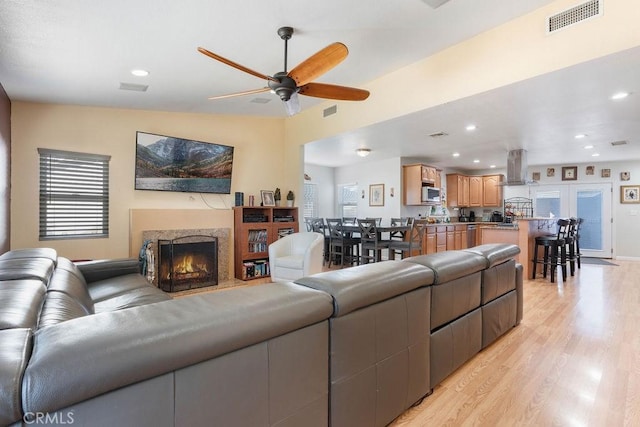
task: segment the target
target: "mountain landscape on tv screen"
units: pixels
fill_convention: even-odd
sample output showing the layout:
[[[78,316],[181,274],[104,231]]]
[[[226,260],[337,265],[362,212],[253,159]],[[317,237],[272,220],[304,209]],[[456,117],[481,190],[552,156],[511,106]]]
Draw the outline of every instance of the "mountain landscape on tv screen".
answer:
[[[231,147],[170,137],[160,137],[162,138],[147,146],[137,143],[136,172],[136,178],[231,178],[233,157],[233,148]]]

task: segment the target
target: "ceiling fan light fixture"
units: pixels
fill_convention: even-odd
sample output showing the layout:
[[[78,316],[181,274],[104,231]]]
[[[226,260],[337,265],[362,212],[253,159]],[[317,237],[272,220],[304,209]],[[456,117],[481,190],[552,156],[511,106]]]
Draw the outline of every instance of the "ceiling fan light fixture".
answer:
[[[296,92],[295,91],[290,95],[289,99],[283,102],[286,111],[288,116],[292,116],[300,112],[301,110],[299,102],[299,98]]]
[[[366,157],[370,154],[371,150],[372,149],[366,148],[359,148],[357,149],[356,150],[356,154],[361,157]]]

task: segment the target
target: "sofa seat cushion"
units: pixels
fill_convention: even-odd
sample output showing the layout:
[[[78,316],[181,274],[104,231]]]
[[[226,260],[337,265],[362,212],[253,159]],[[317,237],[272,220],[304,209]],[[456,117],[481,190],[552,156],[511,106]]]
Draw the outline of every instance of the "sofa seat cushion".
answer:
[[[171,297],[159,289],[149,285],[145,287],[131,290],[112,297],[107,299],[104,299],[94,305],[96,313],[119,310],[164,301],[171,300]]]
[[[38,280],[12,280],[8,281],[0,281],[0,330],[16,328],[26,328],[35,329],[37,325],[39,312],[42,306],[46,290],[44,284]]]
[[[520,253],[520,248],[516,245],[512,244],[495,243],[491,244],[485,244],[466,249],[464,251],[481,255],[486,258],[487,262],[486,268],[489,268],[513,258]]]
[[[39,280],[47,286],[55,268],[55,262],[47,258],[17,258],[15,259],[4,259],[0,260],[0,280],[35,279]]]
[[[136,272],[135,274],[127,274],[120,276],[97,281],[88,284],[88,291],[94,304],[134,290],[151,286],[145,278]]]
[[[486,258],[480,255],[474,253],[462,251],[447,251],[424,255],[416,256],[404,259],[403,262],[409,262],[423,265],[431,268],[434,272],[434,284],[438,284],[448,282],[473,273],[480,271],[486,267]]]
[[[297,269],[301,270],[303,267],[304,255],[287,255],[289,256],[284,256],[276,258],[273,260],[269,260],[273,263],[278,267],[285,268],[293,269]]]

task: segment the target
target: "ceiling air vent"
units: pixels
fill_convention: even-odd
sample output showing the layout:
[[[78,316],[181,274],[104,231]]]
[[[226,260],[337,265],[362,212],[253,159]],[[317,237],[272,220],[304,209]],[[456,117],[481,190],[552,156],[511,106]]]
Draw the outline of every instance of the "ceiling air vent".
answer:
[[[615,141],[611,142],[611,145],[614,146],[626,145],[627,143],[627,141],[625,140],[618,140],[620,141]]]
[[[326,117],[337,113],[337,105],[333,105],[333,106],[327,108],[323,110],[323,117]]]
[[[430,137],[435,138],[443,137],[449,135],[445,132],[441,131],[429,135]]]
[[[547,25],[547,32],[552,33],[554,32],[592,17],[602,15],[602,0],[591,0],[556,14],[548,18]]]
[[[127,83],[121,82],[120,85],[119,89],[133,91],[146,92],[148,88],[148,85],[135,84],[131,83]]]

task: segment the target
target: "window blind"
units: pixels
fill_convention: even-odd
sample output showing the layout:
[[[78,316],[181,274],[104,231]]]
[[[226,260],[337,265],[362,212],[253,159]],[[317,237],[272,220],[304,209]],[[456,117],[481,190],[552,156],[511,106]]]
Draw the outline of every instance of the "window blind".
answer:
[[[39,240],[74,238],[88,238],[109,237],[109,166],[110,156],[62,151],[39,148],[40,161],[39,222]]]

